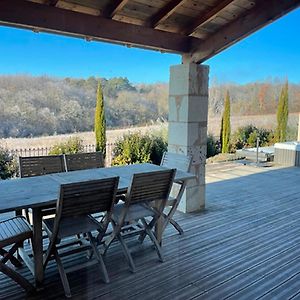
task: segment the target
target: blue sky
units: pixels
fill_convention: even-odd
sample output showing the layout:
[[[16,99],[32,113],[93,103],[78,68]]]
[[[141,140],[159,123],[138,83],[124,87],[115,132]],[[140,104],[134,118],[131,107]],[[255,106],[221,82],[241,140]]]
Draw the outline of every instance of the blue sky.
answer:
[[[126,77],[133,83],[144,82],[150,83],[159,81],[168,83],[169,77],[169,66],[181,63],[181,56],[172,54],[162,54],[158,52],[138,49],[98,42],[86,42],[85,40],[61,36],[52,34],[34,33],[30,31],[0,26],[0,74],[18,74],[47,75],[51,76],[85,78],[92,76],[109,78],[117,76]],[[207,61],[206,64],[210,65],[210,78],[219,82],[236,82],[241,84],[253,81],[277,78],[283,79],[288,78],[291,82],[300,83],[300,37],[299,33],[300,21],[300,8],[289,14]]]

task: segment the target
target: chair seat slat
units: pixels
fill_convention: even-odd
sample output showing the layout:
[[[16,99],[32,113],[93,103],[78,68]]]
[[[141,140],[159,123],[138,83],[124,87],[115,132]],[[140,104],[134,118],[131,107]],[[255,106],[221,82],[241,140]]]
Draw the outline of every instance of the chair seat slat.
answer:
[[[5,247],[5,245],[9,245],[13,239],[20,237],[21,239],[24,235],[30,237],[31,233],[31,227],[25,219],[24,217],[16,217],[11,219],[0,222],[0,233],[1,237],[0,242],[1,247]]]

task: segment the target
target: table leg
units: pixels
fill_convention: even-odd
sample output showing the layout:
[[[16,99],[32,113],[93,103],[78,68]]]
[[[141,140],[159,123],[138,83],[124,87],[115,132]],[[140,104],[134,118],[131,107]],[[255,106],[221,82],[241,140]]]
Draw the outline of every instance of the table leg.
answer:
[[[35,280],[36,286],[37,288],[41,287],[43,282],[44,277],[43,258],[43,249],[42,228],[42,218],[41,209],[39,208],[34,208],[32,209],[33,215],[33,244],[34,266]]]
[[[156,224],[155,229],[155,233],[157,240],[161,247],[162,243],[162,237],[164,229],[164,217],[161,215],[157,221]],[[155,205],[156,209],[162,213],[165,206],[165,202],[164,204],[160,201],[155,201]]]

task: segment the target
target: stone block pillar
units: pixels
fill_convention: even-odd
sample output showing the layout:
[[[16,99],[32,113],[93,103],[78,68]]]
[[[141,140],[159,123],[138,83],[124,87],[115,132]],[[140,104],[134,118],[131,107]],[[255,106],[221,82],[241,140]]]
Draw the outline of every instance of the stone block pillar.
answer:
[[[191,155],[193,159],[192,167],[191,171],[196,175],[197,180],[190,180],[188,184],[182,200],[178,209],[184,212],[191,212],[203,210],[205,206],[205,167],[207,148],[207,130],[208,108],[208,79],[209,67],[204,65],[199,65],[192,63],[171,66],[170,71],[169,96],[169,126],[168,151],[176,153],[187,154]]]

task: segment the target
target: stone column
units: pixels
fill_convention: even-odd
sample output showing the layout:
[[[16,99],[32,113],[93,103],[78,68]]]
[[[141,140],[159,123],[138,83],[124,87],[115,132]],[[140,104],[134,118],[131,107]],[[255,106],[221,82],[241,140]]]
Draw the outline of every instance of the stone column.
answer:
[[[171,66],[170,71],[169,96],[169,126],[168,151],[176,153],[187,154],[191,155],[193,159],[191,172],[195,173],[197,180],[190,180],[188,184],[182,200],[178,209],[184,212],[192,212],[204,209],[205,205],[205,167],[207,147],[207,129],[208,107],[208,79],[209,67],[204,65],[199,65],[192,63]]]

